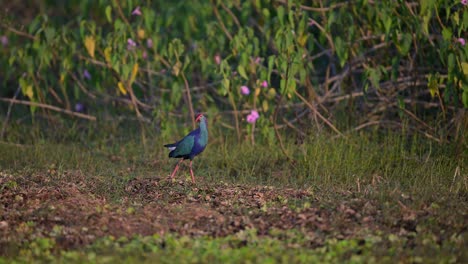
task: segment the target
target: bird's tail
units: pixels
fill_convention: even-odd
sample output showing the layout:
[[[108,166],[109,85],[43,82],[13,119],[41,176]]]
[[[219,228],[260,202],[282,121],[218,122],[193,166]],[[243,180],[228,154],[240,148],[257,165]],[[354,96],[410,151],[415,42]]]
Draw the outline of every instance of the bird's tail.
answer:
[[[173,150],[177,147],[176,143],[172,143],[174,144],[167,144],[163,146],[167,148],[171,151]]]

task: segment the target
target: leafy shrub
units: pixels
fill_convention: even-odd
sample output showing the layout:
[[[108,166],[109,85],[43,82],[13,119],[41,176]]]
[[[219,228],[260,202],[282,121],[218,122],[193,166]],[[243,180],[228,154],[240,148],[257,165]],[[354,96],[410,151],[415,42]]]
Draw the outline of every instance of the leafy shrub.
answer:
[[[165,133],[171,133],[168,124],[169,116],[193,115],[195,111],[206,111],[212,116],[220,116],[225,124],[235,130],[239,140],[248,132],[252,141],[256,129],[263,137],[274,138],[273,129],[288,127],[302,136],[310,126],[326,127],[340,135],[344,129],[358,130],[367,127],[404,128],[403,132],[420,132],[437,141],[444,141],[449,133],[460,133],[458,127],[468,122],[464,114],[468,104],[468,47],[465,43],[468,15],[466,1],[425,0],[420,2],[400,1],[328,1],[324,7],[318,1],[308,5],[295,1],[175,1],[70,1],[58,5],[53,1],[43,1],[35,12],[33,2],[26,18],[19,11],[23,1],[12,1],[7,8],[18,11],[1,14],[0,81],[5,88],[0,93],[2,102],[29,104],[31,113],[57,111],[93,120],[110,111],[112,116],[135,113],[139,120],[156,120]]]

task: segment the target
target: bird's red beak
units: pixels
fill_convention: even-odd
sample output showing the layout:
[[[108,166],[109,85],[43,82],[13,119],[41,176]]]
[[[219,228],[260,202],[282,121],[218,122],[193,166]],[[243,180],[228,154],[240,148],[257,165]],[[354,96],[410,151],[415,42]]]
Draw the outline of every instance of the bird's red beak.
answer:
[[[197,116],[195,121],[198,122],[200,121],[201,117],[204,117],[202,116],[204,115],[201,114],[197,115]]]

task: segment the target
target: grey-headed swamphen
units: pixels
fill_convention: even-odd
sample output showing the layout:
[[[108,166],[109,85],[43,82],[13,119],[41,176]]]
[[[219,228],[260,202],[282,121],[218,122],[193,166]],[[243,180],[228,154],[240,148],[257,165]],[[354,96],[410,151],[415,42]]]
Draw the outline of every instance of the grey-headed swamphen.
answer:
[[[170,158],[182,158],[177,163],[170,177],[174,179],[175,175],[179,168],[180,163],[186,159],[190,159],[190,170],[192,181],[195,184],[195,179],[194,174],[192,168],[192,162],[195,156],[203,152],[206,146],[208,141],[208,137],[207,122],[206,117],[202,114],[198,114],[195,121],[199,123],[199,127],[191,132],[178,142],[171,144],[167,144],[163,146],[167,148],[172,152],[168,153]]]

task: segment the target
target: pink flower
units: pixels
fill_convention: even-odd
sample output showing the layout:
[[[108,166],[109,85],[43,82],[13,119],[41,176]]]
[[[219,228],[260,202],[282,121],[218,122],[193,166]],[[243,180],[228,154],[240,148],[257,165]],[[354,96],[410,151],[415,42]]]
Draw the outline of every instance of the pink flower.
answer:
[[[127,40],[127,48],[128,50],[132,50],[135,46],[136,48],[136,42],[130,38]]]
[[[153,46],[153,40],[150,38],[148,38],[146,42],[146,44],[148,48],[152,48]]]
[[[261,84],[261,85],[263,88],[267,88],[268,87],[268,83],[265,79]]]
[[[254,60],[255,63],[258,64],[261,62],[261,58],[260,57],[256,57]]]
[[[146,50],[144,50],[142,54],[142,58],[146,60],[148,57]]]
[[[461,4],[466,6],[468,4],[468,0],[461,0]]]
[[[219,65],[221,62],[221,56],[218,54],[217,54],[214,56],[214,60],[217,65]]]
[[[142,13],[140,9],[140,6],[137,6],[132,12],[131,14],[133,15],[140,16],[142,15]]]
[[[316,23],[315,20],[314,20],[310,18],[309,17],[308,26],[311,27],[315,26]]]
[[[74,109],[75,107],[75,112],[84,112],[85,108],[84,104],[79,102],[77,104],[76,102]]]
[[[250,89],[246,86],[244,85],[243,87],[242,85],[240,89],[242,94],[245,95],[249,95],[250,93]]]
[[[465,46],[466,42],[464,38],[458,38],[457,41],[458,42],[463,46]],[[466,0],[467,1],[468,3],[468,0]]]
[[[8,44],[8,37],[5,35],[4,35],[0,37],[0,42],[5,48]]]
[[[259,115],[257,111],[256,110],[252,110],[250,114],[247,117],[247,122],[252,124],[256,122],[256,121],[259,117]]]
[[[84,78],[90,80],[91,79],[91,75],[87,69],[85,69],[83,73]]]

